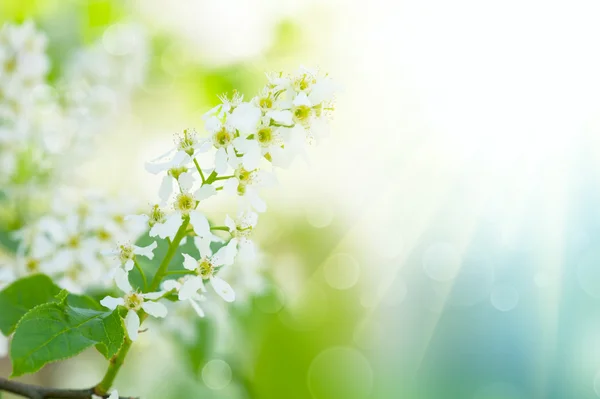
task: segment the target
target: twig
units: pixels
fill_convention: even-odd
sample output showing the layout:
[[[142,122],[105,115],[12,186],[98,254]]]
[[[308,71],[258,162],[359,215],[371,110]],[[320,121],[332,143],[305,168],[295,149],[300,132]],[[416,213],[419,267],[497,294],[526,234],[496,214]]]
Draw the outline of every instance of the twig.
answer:
[[[0,391],[6,391],[30,399],[91,399],[94,394],[94,388],[82,389],[63,389],[47,388],[35,385],[22,383],[10,380],[0,377]],[[128,397],[121,397],[118,399],[135,399]]]

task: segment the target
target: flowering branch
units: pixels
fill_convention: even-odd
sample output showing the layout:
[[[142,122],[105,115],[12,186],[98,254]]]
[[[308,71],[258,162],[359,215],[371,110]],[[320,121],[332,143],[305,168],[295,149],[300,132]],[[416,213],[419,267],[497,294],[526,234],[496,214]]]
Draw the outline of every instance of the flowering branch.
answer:
[[[0,377],[0,391],[9,392],[26,398],[35,399],[89,399],[96,395],[94,388],[82,389],[63,389],[47,388],[36,385],[22,383],[10,380]],[[118,399],[134,399],[129,397],[118,397]],[[107,396],[99,396],[102,397],[109,397]]]
[[[275,181],[274,168],[287,167],[299,156],[305,157],[305,146],[327,133],[327,111],[333,99],[334,86],[329,77],[302,68],[297,75],[285,76],[280,73],[269,76],[269,82],[260,93],[249,101],[237,94],[231,98],[221,97],[222,102],[203,116],[208,137],[200,137],[195,130],[186,129],[175,139],[175,147],[146,165],[147,172],[163,175],[156,202],[147,213],[108,217],[101,212],[94,216],[95,208],[107,209],[101,205],[84,207],[53,222],[49,217],[22,234],[27,240],[22,269],[45,272],[58,281],[58,287],[46,275],[15,281],[21,292],[39,291],[53,293],[22,314],[19,323],[5,316],[3,334],[12,334],[11,349],[14,376],[35,372],[48,363],[77,355],[78,350],[94,345],[109,362],[105,375],[94,388],[82,390],[51,390],[3,380],[6,390],[32,399],[51,398],[119,399],[118,391],[109,393],[147,317],[165,318],[169,312],[164,299],[191,307],[200,318],[206,316],[200,304],[212,295],[205,286],[210,287],[218,297],[228,303],[236,301],[236,292],[226,280],[234,263],[256,258],[256,249],[251,237],[258,221],[258,213],[266,211],[266,204],[259,196],[260,189]],[[68,301],[69,291],[84,291],[104,279],[103,273],[123,292],[119,297],[107,296],[101,300],[102,309],[80,309]],[[205,200],[218,195],[238,197],[238,216],[226,216],[223,224],[211,225],[200,204]],[[138,260],[141,256],[153,261],[158,243],[168,243],[168,248],[151,280]],[[77,345],[65,349],[57,344],[64,341],[49,339],[39,332],[46,324],[55,328],[44,334],[60,334],[63,340],[77,341]],[[22,307],[19,290],[12,285],[3,294],[18,313]],[[203,170],[196,158],[202,153],[213,159],[209,168]],[[136,267],[144,284],[130,282],[129,273]],[[144,231],[152,241],[148,246],[135,245]],[[174,271],[169,269],[177,254],[181,259]],[[119,242],[112,250],[105,249],[105,243]],[[98,255],[114,257],[111,265]],[[216,235],[211,231],[225,231],[227,238]],[[90,319],[79,320],[83,310]],[[65,266],[65,260],[74,259],[73,265]],[[79,226],[89,226],[82,234]],[[47,257],[56,252],[64,256]],[[34,352],[39,356],[31,361]]]

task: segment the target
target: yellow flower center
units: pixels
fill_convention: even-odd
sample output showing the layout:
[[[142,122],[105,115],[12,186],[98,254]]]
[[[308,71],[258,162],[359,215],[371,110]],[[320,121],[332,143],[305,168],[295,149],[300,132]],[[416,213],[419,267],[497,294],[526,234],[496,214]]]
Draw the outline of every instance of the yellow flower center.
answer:
[[[181,193],[176,197],[175,204],[175,209],[182,212],[183,214],[187,214],[195,208],[196,202],[192,194],[188,193]]]
[[[71,236],[67,241],[66,245],[70,248],[75,248],[79,247],[80,243],[80,239],[79,236]]]
[[[304,122],[310,117],[311,109],[310,107],[305,105],[300,105],[302,106],[295,107],[293,111],[294,118],[296,122]]]
[[[204,279],[209,279],[213,274],[214,270],[214,266],[208,258],[204,258],[198,262],[198,264],[197,273]]]
[[[213,142],[216,147],[219,148],[225,147],[230,144],[233,138],[232,134],[224,127],[223,128],[213,135]]]
[[[273,104],[273,102],[271,98],[269,97],[264,97],[259,100],[259,106],[264,109],[268,109],[272,108]]]
[[[133,251],[133,247],[129,245],[121,245],[119,248],[120,252],[119,253],[119,258],[122,263],[124,263],[129,260],[133,259],[134,255]]]
[[[163,223],[165,220],[166,216],[164,212],[162,211],[158,205],[154,205],[150,213],[149,218],[149,224],[152,226],[157,223]]]
[[[267,127],[263,127],[265,128],[260,129],[257,134],[257,138],[260,144],[264,146],[270,144],[273,138],[273,134],[271,128]]]
[[[196,136],[195,132],[188,130],[190,129],[185,129],[182,136],[177,137],[177,145],[179,149],[185,152],[189,155],[193,155],[194,151],[194,145],[196,141]]]
[[[138,311],[141,307],[144,301],[143,297],[140,294],[136,293],[133,293],[126,295],[124,299],[124,306],[128,309],[136,311]]]

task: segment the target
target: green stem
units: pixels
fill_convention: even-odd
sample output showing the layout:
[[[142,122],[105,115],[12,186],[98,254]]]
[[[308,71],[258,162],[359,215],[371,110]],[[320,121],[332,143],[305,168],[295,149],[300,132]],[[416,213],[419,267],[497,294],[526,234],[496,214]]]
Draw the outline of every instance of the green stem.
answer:
[[[162,280],[166,274],[170,263],[176,253],[180,243],[186,235],[186,231],[189,224],[189,218],[186,217],[183,222],[176,234],[176,235],[170,244],[169,248],[154,277],[151,283],[149,288],[149,292],[153,292],[158,289]]]
[[[229,227],[225,226],[211,226],[210,229],[213,230],[220,230],[230,232],[230,231]]]
[[[183,275],[192,274],[196,274],[196,272],[195,271],[181,270],[173,270],[165,273],[165,275]]]
[[[168,268],[179,247],[182,240],[187,234],[187,228],[190,222],[189,217],[185,217],[173,240],[167,239],[169,246],[168,250],[148,288],[148,292],[153,292],[157,290],[164,277],[169,274],[184,274],[179,271],[168,271]],[[111,388],[117,375],[121,368],[133,342],[127,336],[119,352],[111,359],[108,368],[102,380],[94,389],[97,396],[105,396]],[[206,179],[196,159],[193,159],[203,181],[202,185],[214,182],[219,177],[214,170]],[[145,287],[147,287],[147,280],[140,266],[136,262],[134,263],[142,275]],[[143,323],[147,316],[146,312],[140,311],[140,325]]]
[[[216,171],[213,171],[208,177],[206,180],[203,184],[210,184],[214,182],[217,178],[218,174],[217,175]]]
[[[235,175],[226,175],[228,176],[223,176],[214,178],[213,181],[223,180],[227,180],[227,179],[235,177]]]
[[[134,259],[134,264],[136,268],[141,275],[143,282],[144,286],[144,290],[146,293],[148,288],[147,279],[145,273],[137,261],[137,260]]]
[[[206,180],[204,175],[198,162],[196,159],[195,157],[193,161],[199,173],[203,183],[204,184]]]
[[[110,360],[109,366],[102,380],[94,389],[98,396],[105,396],[111,388],[117,375],[121,368],[133,342],[127,336],[119,352]],[[175,255],[182,239],[186,236],[186,232],[189,222],[189,218],[185,218],[174,238],[169,244],[169,248],[152,281],[149,288],[149,292],[153,292],[157,290],[167,272],[168,266]],[[146,312],[140,311],[140,324],[143,323],[147,316]]]
[[[120,370],[129,351],[133,343],[127,336],[121,348],[117,354],[110,359],[110,363],[105,375],[100,383],[98,383],[94,389],[96,395],[101,396],[101,397],[107,395],[112,386],[117,375]]]

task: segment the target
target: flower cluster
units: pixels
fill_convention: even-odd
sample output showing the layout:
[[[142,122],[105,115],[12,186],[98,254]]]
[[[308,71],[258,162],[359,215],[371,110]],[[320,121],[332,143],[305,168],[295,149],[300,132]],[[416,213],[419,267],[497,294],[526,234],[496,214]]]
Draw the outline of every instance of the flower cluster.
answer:
[[[332,105],[335,87],[330,77],[302,67],[295,75],[285,76],[281,73],[268,75],[268,83],[257,96],[246,102],[238,93],[230,97],[221,96],[221,103],[204,115],[206,137],[188,128],[175,138],[175,146],[151,162],[147,163],[146,168],[150,173],[164,175],[158,193],[159,201],[143,214],[131,216],[127,219],[147,226],[150,236],[158,240],[168,240],[170,254],[161,265],[149,287],[140,292],[131,289],[127,274],[132,268],[129,255],[135,252],[135,247],[121,253],[122,264],[115,276],[118,285],[125,294],[122,298],[106,297],[102,304],[111,309],[121,305],[128,309],[125,322],[130,339],[136,339],[140,312],[158,317],[165,317],[168,308],[159,305],[158,300],[168,296],[177,298],[179,302],[190,305],[200,317],[204,315],[201,304],[209,294],[208,286],[227,303],[236,299],[235,291],[222,276],[236,274],[229,270],[238,260],[252,261],[257,251],[251,238],[258,221],[258,213],[266,210],[265,202],[260,198],[260,188],[274,181],[272,172],[275,167],[288,167],[296,157],[305,155],[306,146],[327,134],[327,121]],[[212,225],[202,210],[203,201],[218,195],[233,196],[240,200],[235,216],[226,216],[223,225]],[[169,271],[169,265],[177,249],[182,253],[180,269]],[[178,279],[168,279],[173,274],[184,275]],[[193,245],[179,246],[188,241],[189,236]],[[140,253],[149,250],[139,248]]]
[[[46,77],[50,64],[46,51],[47,40],[45,35],[37,31],[31,21],[22,25],[4,24],[0,30],[0,170],[0,192],[3,204],[0,216],[5,225],[19,227],[43,213],[46,209],[37,209],[40,203],[52,201],[54,189],[71,181],[77,165],[92,149],[91,140],[100,129],[105,129],[108,122],[117,116],[115,110],[128,102],[133,89],[141,84],[145,75],[146,42],[139,29],[125,26],[116,32],[113,39],[114,43],[130,42],[126,49],[113,49],[113,54],[103,48],[101,41],[87,49],[81,49],[65,66],[66,73],[59,78],[56,85],[50,84]]]
[[[35,273],[43,273],[51,277],[63,288],[76,293],[82,293],[94,286],[108,286],[115,271],[122,263],[123,254],[115,251],[114,242],[120,242],[121,252],[130,251],[129,260],[133,259],[135,252],[152,258],[152,252],[140,250],[130,243],[144,232],[144,226],[126,222],[124,217],[136,209],[135,205],[126,201],[110,202],[99,196],[86,195],[84,202],[79,198],[75,200],[63,198],[53,204],[53,212],[15,233],[20,238],[16,261],[12,263],[12,268],[6,267],[2,269],[16,278]]]

